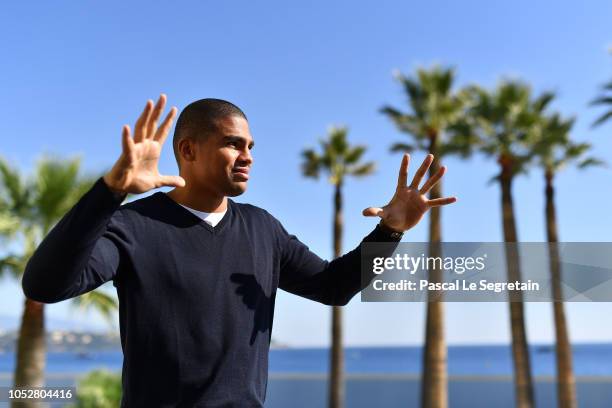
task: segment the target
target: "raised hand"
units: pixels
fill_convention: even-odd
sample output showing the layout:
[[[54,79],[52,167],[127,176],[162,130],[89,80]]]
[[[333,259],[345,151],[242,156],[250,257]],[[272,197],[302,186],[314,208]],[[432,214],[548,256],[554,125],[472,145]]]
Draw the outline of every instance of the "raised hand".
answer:
[[[128,193],[139,194],[163,186],[183,187],[186,181],[180,176],[171,176],[159,175],[158,164],[162,146],[166,139],[178,109],[174,106],[158,128],[158,123],[166,103],[166,95],[161,94],[154,107],[152,100],[148,100],[143,112],[135,123],[133,139],[128,125],[124,125],[122,131],[122,151],[121,155],[112,168],[104,177],[105,182],[111,190],[120,193]]]
[[[398,183],[395,193],[389,203],[381,208],[379,207],[369,207],[363,210],[363,216],[377,216],[381,218],[384,225],[393,230],[400,232],[406,231],[414,226],[418,223],[429,208],[450,204],[456,201],[456,197],[438,198],[430,200],[426,196],[429,191],[442,177],[446,171],[446,167],[442,166],[437,173],[428,179],[420,189],[418,187],[433,161],[434,156],[430,154],[427,156],[416,173],[410,185],[407,186],[408,171],[410,156],[406,153],[403,157],[399,172]]]

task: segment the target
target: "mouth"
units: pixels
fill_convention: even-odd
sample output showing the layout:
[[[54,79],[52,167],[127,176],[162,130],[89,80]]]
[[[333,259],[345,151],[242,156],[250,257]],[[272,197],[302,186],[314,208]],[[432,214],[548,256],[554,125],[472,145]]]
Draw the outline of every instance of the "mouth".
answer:
[[[248,168],[240,167],[242,168],[234,168],[232,171],[232,175],[236,178],[241,180],[242,181],[247,181],[249,178],[249,172]]]

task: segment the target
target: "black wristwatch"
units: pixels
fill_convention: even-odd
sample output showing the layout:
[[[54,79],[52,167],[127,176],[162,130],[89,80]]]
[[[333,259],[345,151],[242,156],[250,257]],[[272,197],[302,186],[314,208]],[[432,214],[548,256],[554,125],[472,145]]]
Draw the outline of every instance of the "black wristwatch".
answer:
[[[400,240],[403,236],[403,232],[399,232],[392,229],[383,224],[382,220],[381,220],[378,225],[381,230],[389,235],[391,238]]]

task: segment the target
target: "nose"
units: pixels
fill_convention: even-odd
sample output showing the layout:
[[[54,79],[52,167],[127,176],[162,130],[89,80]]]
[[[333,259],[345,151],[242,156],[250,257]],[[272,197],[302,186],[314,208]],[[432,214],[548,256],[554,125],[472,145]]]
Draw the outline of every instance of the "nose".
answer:
[[[246,148],[243,150],[241,150],[241,154],[239,155],[238,159],[241,165],[247,166],[251,166],[253,162],[253,157],[251,152],[250,149]]]

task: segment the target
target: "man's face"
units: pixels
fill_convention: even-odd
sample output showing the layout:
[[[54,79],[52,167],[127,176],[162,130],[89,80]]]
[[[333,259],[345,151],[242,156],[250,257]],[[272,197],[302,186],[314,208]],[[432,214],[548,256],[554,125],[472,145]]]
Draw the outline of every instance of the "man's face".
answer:
[[[236,196],[245,192],[253,159],[251,152],[254,142],[249,129],[248,123],[243,117],[231,115],[217,121],[218,132],[209,136],[204,140],[196,143],[196,160],[193,164],[193,169],[198,183],[224,196]]]

